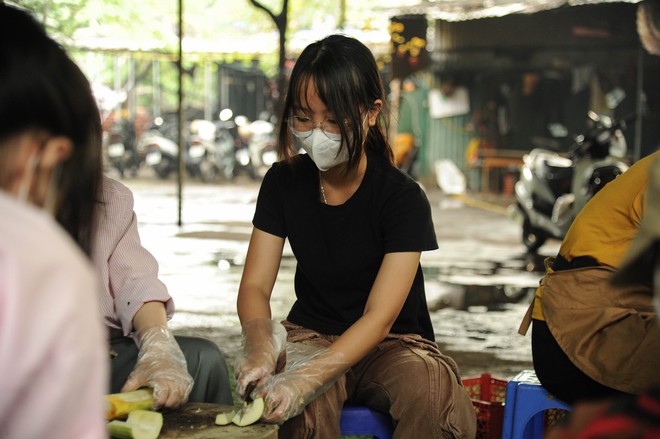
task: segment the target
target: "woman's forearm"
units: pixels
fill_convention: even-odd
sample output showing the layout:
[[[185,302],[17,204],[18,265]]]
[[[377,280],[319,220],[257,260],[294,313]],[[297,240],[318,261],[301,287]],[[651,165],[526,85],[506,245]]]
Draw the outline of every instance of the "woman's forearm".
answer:
[[[380,320],[369,315],[365,314],[349,328],[331,345],[329,349],[339,352],[343,355],[347,362],[353,365],[363,358],[383,340],[389,331],[390,326],[385,324]]]
[[[271,318],[271,310],[268,296],[248,290],[250,288],[240,287],[237,302],[237,311],[239,319],[242,324],[255,318]]]
[[[135,315],[133,319],[133,326],[135,331],[154,326],[167,326],[167,317],[165,305],[163,302],[155,301],[144,303]]]

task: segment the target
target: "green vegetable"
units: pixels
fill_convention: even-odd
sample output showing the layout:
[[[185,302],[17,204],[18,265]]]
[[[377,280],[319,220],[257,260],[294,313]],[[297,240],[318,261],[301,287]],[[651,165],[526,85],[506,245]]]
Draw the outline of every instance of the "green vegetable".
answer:
[[[255,398],[251,403],[245,402],[243,403],[243,407],[236,413],[232,419],[232,423],[233,423],[239,426],[247,426],[252,424],[256,422],[260,419],[263,414],[264,408],[264,402],[263,398]]]
[[[107,426],[110,436],[114,438],[125,439],[157,439],[160,433],[163,423],[163,417],[161,413],[147,410],[138,409],[130,412],[126,421],[114,420],[109,422]]]

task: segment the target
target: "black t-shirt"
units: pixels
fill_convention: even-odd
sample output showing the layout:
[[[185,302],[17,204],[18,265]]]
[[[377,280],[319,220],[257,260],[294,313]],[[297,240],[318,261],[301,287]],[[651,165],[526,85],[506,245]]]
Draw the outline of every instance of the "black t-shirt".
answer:
[[[360,186],[351,198],[339,206],[326,205],[319,201],[319,171],[308,155],[302,154],[293,166],[277,162],[266,173],[258,197],[253,225],[262,231],[288,239],[297,261],[295,280],[296,300],[287,318],[291,322],[327,335],[340,335],[362,316],[367,299],[385,254],[393,252],[413,252],[438,249],[429,201],[418,183],[392,165],[385,158],[368,152],[366,172]],[[419,266],[409,294],[390,332],[418,334],[429,340],[434,340],[434,334],[427,306],[421,265]]]

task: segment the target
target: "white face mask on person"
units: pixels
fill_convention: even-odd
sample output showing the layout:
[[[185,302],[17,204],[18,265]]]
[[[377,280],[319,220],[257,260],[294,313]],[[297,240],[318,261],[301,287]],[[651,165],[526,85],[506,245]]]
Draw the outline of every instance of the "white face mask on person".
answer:
[[[348,148],[341,148],[342,144],[342,138],[340,134],[324,133],[319,129],[314,129],[311,135],[302,139],[302,134],[292,129],[292,139],[297,148],[303,149],[310,157],[321,171],[326,171],[335,166],[348,161],[349,157]]]
[[[328,133],[318,129],[313,129],[311,135],[305,137],[307,132],[300,132],[290,127],[294,144],[298,149],[302,149],[307,153],[317,166],[320,171],[325,171],[337,165],[347,162],[349,158],[349,152],[346,144],[342,149],[342,138],[340,134]],[[366,115],[363,121],[363,128],[368,119],[368,115]],[[351,133],[349,133],[349,142],[352,141]]]

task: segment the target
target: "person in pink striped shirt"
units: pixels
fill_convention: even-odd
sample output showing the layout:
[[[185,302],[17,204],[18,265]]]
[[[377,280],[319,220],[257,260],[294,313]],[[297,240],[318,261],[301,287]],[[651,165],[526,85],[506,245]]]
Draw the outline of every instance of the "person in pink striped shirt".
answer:
[[[174,303],[165,286],[158,278],[158,263],[152,254],[142,246],[138,230],[133,194],[124,184],[104,176],[102,184],[101,201],[98,206],[95,227],[95,239],[92,246],[92,257],[101,281],[101,306],[115,358],[111,359],[111,393],[130,391],[144,386],[154,388],[155,407],[176,408],[187,401],[225,404],[232,404],[232,396],[227,367],[223,354],[213,342],[201,338],[174,336],[166,323],[174,314]]]

